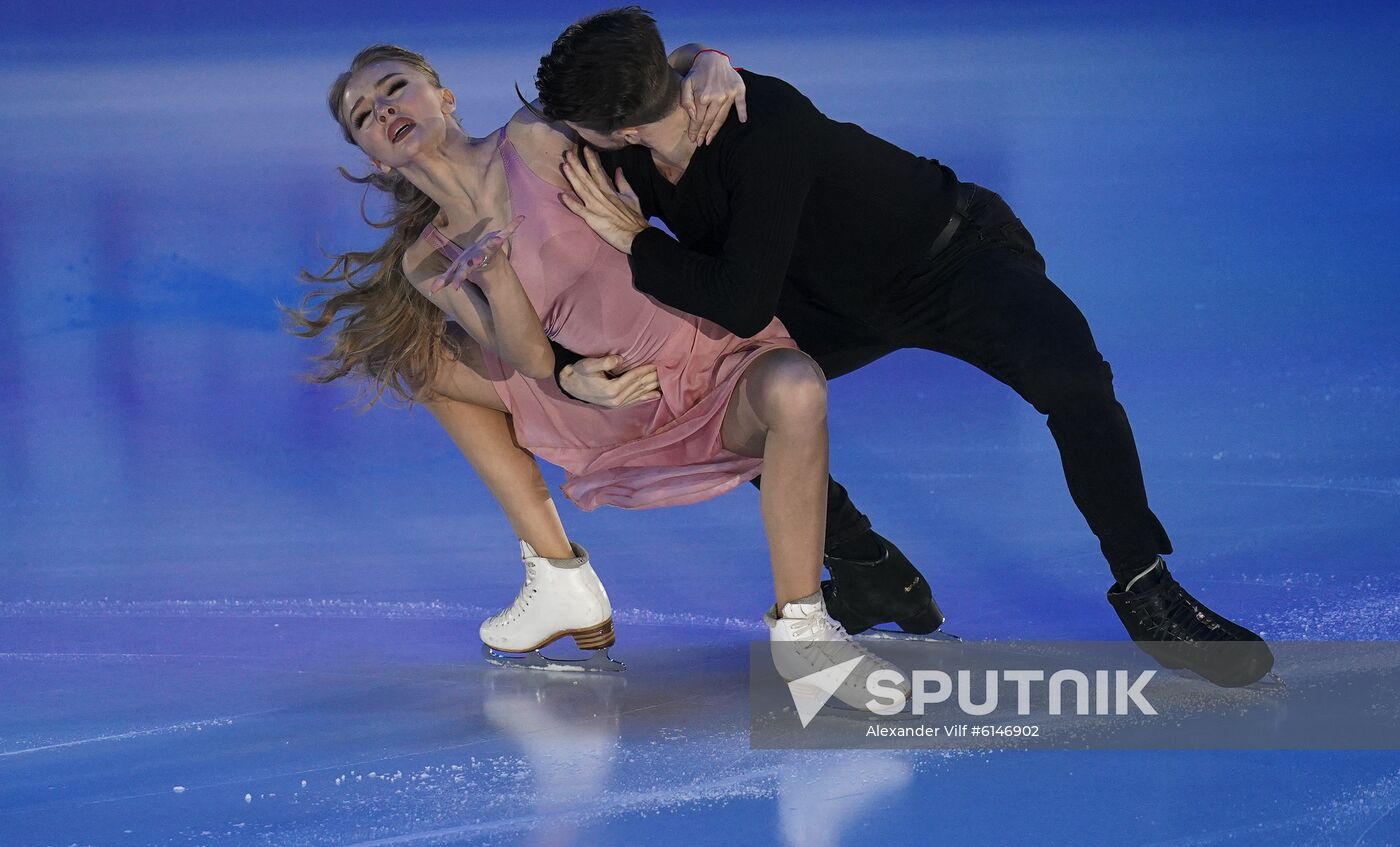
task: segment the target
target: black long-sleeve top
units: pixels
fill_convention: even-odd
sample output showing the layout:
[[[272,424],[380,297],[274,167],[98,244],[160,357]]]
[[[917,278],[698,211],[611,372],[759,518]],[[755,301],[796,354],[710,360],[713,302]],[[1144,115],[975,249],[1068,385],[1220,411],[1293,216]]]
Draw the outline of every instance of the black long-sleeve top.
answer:
[[[619,164],[640,200],[645,215],[662,219],[676,237],[654,227],[641,232],[633,242],[631,264],[636,288],[670,306],[713,321],[741,337],[751,337],[784,312],[779,300],[810,299],[823,311],[865,325],[877,312],[882,294],[901,272],[922,258],[953,212],[957,181],[952,171],[935,160],[914,155],[851,124],[829,119],[792,85],[773,77],[740,71],[745,83],[749,119],[741,124],[732,112],[711,144],[697,149],[680,181],[674,187],[656,170],[648,148],[630,147],[604,156],[610,174]],[[800,346],[805,346],[797,322],[789,328]]]

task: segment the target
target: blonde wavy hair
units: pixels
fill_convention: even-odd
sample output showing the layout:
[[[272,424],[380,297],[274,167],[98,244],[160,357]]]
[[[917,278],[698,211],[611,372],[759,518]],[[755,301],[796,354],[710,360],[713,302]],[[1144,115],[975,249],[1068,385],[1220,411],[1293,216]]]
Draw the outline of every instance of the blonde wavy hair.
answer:
[[[327,271],[317,274],[301,268],[298,280],[318,287],[306,294],[297,307],[279,306],[289,320],[288,331],[310,339],[332,329],[334,342],[328,351],[314,358],[321,367],[306,378],[322,385],[349,375],[364,378],[368,389],[365,409],[375,404],[387,390],[406,404],[429,396],[441,357],[460,355],[459,342],[444,333],[445,316],[434,304],[418,293],[402,270],[403,255],[440,210],[436,203],[396,171],[386,174],[376,171],[359,178],[338,166],[339,174],[350,181],[385,192],[392,200],[392,214],[382,222],[368,219],[362,197],[361,216],[371,227],[392,230],[384,243],[372,251],[352,251],[335,255]],[[395,45],[379,44],[361,50],[328,90],[328,107],[348,143],[355,142],[339,108],[349,81],[358,70],[377,61],[394,60],[414,67],[441,89],[440,76],[422,55]]]

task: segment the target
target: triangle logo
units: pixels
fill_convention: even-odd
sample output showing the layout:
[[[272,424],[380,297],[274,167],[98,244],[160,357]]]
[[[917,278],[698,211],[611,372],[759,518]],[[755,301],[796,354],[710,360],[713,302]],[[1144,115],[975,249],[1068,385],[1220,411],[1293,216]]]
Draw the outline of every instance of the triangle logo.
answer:
[[[788,682],[787,684],[803,728],[806,728],[825,704],[861,661],[862,657],[858,656],[839,664]]]

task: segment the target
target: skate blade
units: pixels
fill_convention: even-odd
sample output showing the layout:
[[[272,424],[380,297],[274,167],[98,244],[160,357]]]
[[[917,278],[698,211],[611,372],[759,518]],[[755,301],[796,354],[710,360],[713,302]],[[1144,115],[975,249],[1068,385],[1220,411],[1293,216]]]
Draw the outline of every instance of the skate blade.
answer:
[[[1244,688],[1250,689],[1262,689],[1274,691],[1286,689],[1286,684],[1284,678],[1272,671]]]
[[[908,642],[926,642],[930,643],[943,642],[960,642],[964,640],[959,636],[940,630],[928,633],[918,634],[905,632],[901,630],[892,630],[875,627],[851,636],[858,640],[878,640]]]
[[[1265,690],[1273,692],[1287,691],[1286,681],[1279,674],[1271,671],[1259,679],[1242,688]],[[1181,678],[1195,680],[1215,685],[1209,679],[1188,668],[1172,668],[1167,671]]]
[[[481,649],[483,659],[490,664],[500,667],[547,671],[570,672],[620,672],[625,670],[625,664],[610,657],[607,648],[593,649],[587,656],[575,659],[558,659],[545,656],[538,650],[525,653],[512,653],[497,651],[484,644]]]

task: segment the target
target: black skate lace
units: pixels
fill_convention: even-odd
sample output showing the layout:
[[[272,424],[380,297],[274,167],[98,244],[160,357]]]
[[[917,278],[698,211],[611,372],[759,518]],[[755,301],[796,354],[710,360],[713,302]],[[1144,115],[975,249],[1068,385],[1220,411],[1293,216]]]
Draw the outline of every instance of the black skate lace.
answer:
[[[1224,633],[1218,623],[1199,606],[1177,582],[1173,581],[1159,589],[1160,593],[1143,598],[1139,607],[1140,619],[1150,633],[1173,640],[1194,641],[1218,641]],[[1160,610],[1153,610],[1154,600],[1161,603]]]

